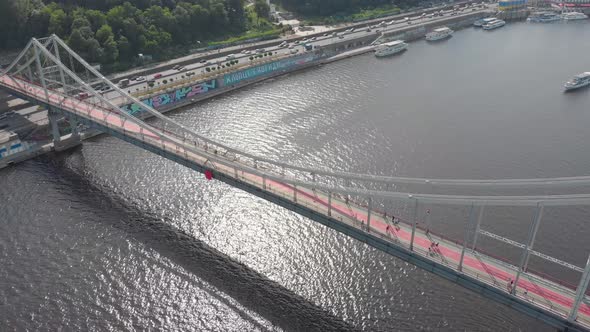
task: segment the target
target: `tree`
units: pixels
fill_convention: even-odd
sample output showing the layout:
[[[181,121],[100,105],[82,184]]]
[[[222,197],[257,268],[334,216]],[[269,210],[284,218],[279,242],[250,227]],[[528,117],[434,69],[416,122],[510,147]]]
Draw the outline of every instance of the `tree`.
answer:
[[[84,14],[86,18],[90,23],[91,24],[91,28],[95,31],[107,23],[106,16],[104,13],[97,10],[87,10]]]
[[[246,29],[244,8],[245,0],[0,0],[0,50],[11,47],[19,47],[28,41],[31,36],[42,37],[54,33],[67,40],[70,46],[90,61],[99,61],[105,64],[114,64],[119,61],[127,63],[136,53],[145,52],[160,58],[164,55],[172,54],[169,47],[180,46],[182,51],[199,41],[209,41],[241,32]],[[230,61],[230,66],[237,62]]]
[[[101,43],[103,52],[102,53],[101,60],[100,58],[101,63],[106,64],[113,63],[118,59],[119,55],[117,44],[114,39],[114,37],[111,33],[103,43]]]
[[[254,10],[258,16],[258,20],[260,20],[260,18],[268,18],[270,13],[270,8],[268,4],[267,4],[265,0],[256,0],[254,4]]]
[[[89,21],[83,16],[76,16],[73,20],[73,21],[70,27],[71,30],[80,29],[87,27],[92,31],[92,29]]]
[[[85,49],[85,40],[82,36],[82,35],[78,29],[74,30],[73,30],[68,39],[68,43],[70,47],[71,47],[75,50],[81,50]]]
[[[226,0],[226,9],[229,22],[233,30],[242,30],[245,25],[244,4],[243,0]]]
[[[117,46],[119,54],[119,58],[122,60],[130,60],[133,55],[131,45],[128,40],[125,36],[121,36],[117,41]]]
[[[109,38],[113,39],[113,43],[114,41],[114,36],[112,30],[112,29],[109,25],[105,24],[104,24],[97,30],[95,35],[97,40],[103,45]]]
[[[62,9],[58,9],[50,13],[49,25],[48,30],[49,33],[54,33],[59,36],[63,36],[68,30],[68,19],[66,13]]]
[[[86,41],[87,50],[86,53],[86,57],[89,61],[90,62],[96,62],[103,57],[103,50],[100,46],[99,42],[95,39],[91,38]]]

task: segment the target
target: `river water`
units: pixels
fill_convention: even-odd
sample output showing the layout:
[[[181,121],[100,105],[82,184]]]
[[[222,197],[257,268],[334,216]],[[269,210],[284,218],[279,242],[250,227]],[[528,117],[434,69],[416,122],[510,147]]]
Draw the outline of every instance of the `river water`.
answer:
[[[85,142],[81,148],[55,156],[38,158],[0,172],[0,325],[3,331],[20,330],[112,330],[277,331],[281,330],[484,331],[551,331],[549,327],[286,210],[221,183],[206,181],[203,176],[106,135]],[[368,54],[270,80],[169,115],[226,144],[297,164],[387,175],[464,178],[505,178],[589,175],[590,157],[587,153],[590,89],[564,95],[561,84],[578,72],[589,70],[590,32],[586,23],[537,25],[518,23],[490,32],[473,29],[460,30],[449,40],[434,44],[414,42],[405,54],[382,60]],[[584,240],[590,231],[581,208],[549,211],[539,232],[538,249],[583,267],[590,247]],[[529,211],[493,211],[484,223],[490,230],[523,241],[533,214]],[[432,212],[433,226],[455,238],[462,238],[461,223],[448,221],[453,213],[460,217],[464,212],[439,209]],[[575,284],[576,276],[532,260],[532,265]],[[483,246],[513,260],[519,254],[501,245],[482,240]]]

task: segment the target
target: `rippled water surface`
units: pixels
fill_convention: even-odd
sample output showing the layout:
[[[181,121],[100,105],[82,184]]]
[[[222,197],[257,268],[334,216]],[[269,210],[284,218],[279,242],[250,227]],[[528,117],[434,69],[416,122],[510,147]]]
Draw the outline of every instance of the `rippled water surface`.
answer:
[[[63,325],[68,330],[189,330],[234,331],[317,330],[550,331],[549,327],[286,210],[221,183],[206,181],[201,175],[106,135],[85,142],[81,148],[56,156],[39,158],[0,172],[0,325],[3,330],[54,330]],[[381,60],[368,54],[264,82],[169,115],[204,134],[240,149],[297,164],[377,174],[429,177],[496,178],[587,175],[590,160],[587,153],[590,89],[563,95],[561,84],[578,72],[589,70],[590,29],[584,24],[512,25],[490,32],[467,28],[442,43],[413,42],[403,55]],[[579,209],[548,211],[539,235],[538,246],[553,255],[583,266],[590,247],[585,241],[590,231]],[[499,233],[524,237],[533,212],[494,211],[486,226]],[[439,229],[461,239],[461,224],[449,221],[465,212],[442,210],[431,218]],[[517,255],[509,249],[485,241],[481,244],[508,258]],[[544,270],[559,276],[560,270],[549,267]]]

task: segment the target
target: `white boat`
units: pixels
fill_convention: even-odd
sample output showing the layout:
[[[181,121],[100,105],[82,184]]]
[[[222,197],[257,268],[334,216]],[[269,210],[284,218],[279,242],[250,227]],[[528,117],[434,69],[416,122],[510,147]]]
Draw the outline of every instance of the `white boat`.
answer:
[[[454,31],[451,29],[447,27],[440,27],[442,28],[437,28],[433,30],[433,31],[426,34],[426,40],[429,41],[435,41],[450,37],[453,33]]]
[[[538,13],[533,13],[528,19],[527,17],[527,21],[532,22],[543,23],[547,23],[561,20],[561,16],[556,13],[552,12],[536,12]]]
[[[565,13],[564,13],[560,16],[565,20],[577,20],[588,19],[588,17],[586,14],[579,12],[567,12]]]
[[[564,84],[565,91],[569,91],[577,89],[586,86],[590,85],[590,72],[584,72],[575,76],[569,81]]]
[[[29,149],[30,147],[28,143],[21,141],[16,133],[9,131],[0,132],[0,159],[2,159]],[[15,113],[11,113],[7,114],[6,113],[0,116],[0,121]]]
[[[488,24],[496,20],[497,20],[497,18],[491,17],[490,18],[486,18],[480,19],[474,22],[473,25],[477,27],[481,27],[486,24]]]
[[[407,43],[406,43],[402,40],[398,40],[390,42],[389,42],[378,45],[375,50],[375,56],[380,57],[382,57],[392,55],[403,51],[407,49],[408,45]]]
[[[507,23],[505,21],[501,20],[496,20],[492,22],[484,25],[481,27],[485,30],[492,30],[503,26]]]

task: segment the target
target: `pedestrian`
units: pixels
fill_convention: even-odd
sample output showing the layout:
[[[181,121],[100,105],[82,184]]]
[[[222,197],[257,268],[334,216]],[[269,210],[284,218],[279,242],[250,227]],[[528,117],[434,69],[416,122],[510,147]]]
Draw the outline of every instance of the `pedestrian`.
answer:
[[[436,245],[437,249],[439,245],[439,242],[437,242]]]
[[[427,235],[429,235],[429,230],[427,227],[426,234]]]
[[[388,225],[387,224],[386,231],[388,234],[389,232],[390,226]]]

